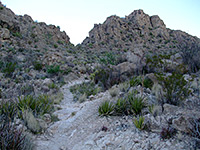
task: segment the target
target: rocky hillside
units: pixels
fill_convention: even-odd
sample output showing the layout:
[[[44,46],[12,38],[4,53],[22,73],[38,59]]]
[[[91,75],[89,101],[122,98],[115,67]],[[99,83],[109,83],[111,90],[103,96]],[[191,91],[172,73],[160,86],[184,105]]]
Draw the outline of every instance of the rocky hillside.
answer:
[[[134,53],[139,56],[143,58],[145,54],[150,51],[156,52],[157,51],[162,51],[166,52],[179,50],[187,45],[189,47],[195,44],[195,45],[200,43],[200,39],[199,39],[184,32],[177,30],[172,30],[167,28],[163,21],[158,15],[150,16],[144,13],[143,10],[136,10],[124,18],[121,18],[117,16],[109,16],[103,24],[95,24],[93,29],[89,32],[89,36],[84,40],[82,44],[94,49],[116,50],[121,51]]]
[[[81,45],[74,46],[65,32],[61,32],[58,26],[35,22],[29,15],[19,16],[0,3],[0,137],[0,149],[20,149],[30,150],[35,149],[40,150],[47,149],[51,150],[60,149],[64,150],[69,149],[150,149],[200,149],[200,120],[199,116],[200,104],[200,39],[181,31],[170,30],[158,16],[149,16],[141,10],[137,10],[124,18],[114,16],[108,17],[103,24],[95,25]]]

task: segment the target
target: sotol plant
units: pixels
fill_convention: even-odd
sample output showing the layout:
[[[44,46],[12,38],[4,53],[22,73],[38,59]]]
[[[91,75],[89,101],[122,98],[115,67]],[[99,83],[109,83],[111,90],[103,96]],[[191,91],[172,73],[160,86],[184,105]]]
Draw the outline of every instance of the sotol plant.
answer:
[[[98,111],[100,116],[108,116],[113,114],[114,110],[114,106],[111,102],[107,101],[106,101],[102,103],[99,107]]]
[[[130,106],[130,110],[131,112],[136,114],[137,115],[141,113],[142,109],[146,107],[146,105],[143,97],[138,97],[133,94],[135,93],[130,93],[128,96],[128,101]]]
[[[134,120],[134,124],[136,127],[137,128],[141,130],[144,129],[144,119],[146,119],[142,116],[138,117],[140,118]]]

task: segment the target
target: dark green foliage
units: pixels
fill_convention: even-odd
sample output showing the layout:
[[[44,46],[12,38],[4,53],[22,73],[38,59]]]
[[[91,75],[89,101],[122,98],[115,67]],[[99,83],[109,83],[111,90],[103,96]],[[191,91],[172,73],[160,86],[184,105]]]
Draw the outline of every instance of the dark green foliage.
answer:
[[[146,107],[144,100],[144,98],[135,96],[134,93],[130,93],[128,96],[128,100],[130,107],[130,112],[136,114],[137,115],[141,113],[142,109]]]
[[[148,78],[144,78],[143,85],[146,89],[147,88],[151,89],[153,85],[154,84],[152,80]]]
[[[170,104],[177,105],[183,100],[187,98],[191,92],[189,89],[189,85],[182,74],[174,73],[172,73],[172,74],[166,77],[162,74],[155,74],[159,82],[159,84],[161,84],[165,93],[163,96],[164,96],[164,103],[168,103]]]
[[[10,62],[4,63],[4,66],[2,68],[2,72],[3,72],[7,75],[5,76],[9,76],[10,77],[15,70],[16,68],[16,63]]]
[[[0,103],[0,115],[3,116],[1,115],[5,116],[5,119],[11,121],[13,121],[16,115],[18,110],[17,111],[16,102],[12,101],[6,101],[2,100]]]
[[[146,78],[143,77],[142,79],[142,76],[136,76],[132,77],[133,78],[129,81],[130,87],[132,87],[140,85],[145,87],[146,88],[150,88],[151,89],[153,85],[153,81],[150,79],[146,77]]]
[[[16,129],[16,127],[10,122],[6,122],[2,116],[0,116],[0,149],[3,150],[31,150],[33,149],[33,145],[28,137],[24,135],[23,130],[21,129]]]
[[[58,48],[58,45],[56,44],[54,44],[54,48]]]
[[[95,84],[97,84],[101,85],[104,90],[106,90],[113,86],[115,84],[119,84],[121,82],[120,73],[115,70],[108,68],[101,68],[99,69],[91,75],[93,77],[90,77],[94,80]]]
[[[171,127],[166,127],[168,128],[163,128],[160,134],[160,137],[163,139],[169,139],[175,135],[177,131],[175,131],[177,130]]]
[[[56,74],[63,71],[60,70],[60,66],[58,65],[49,65],[51,66],[47,66],[47,73],[52,74]]]
[[[101,55],[99,60],[101,61],[99,62],[105,65],[111,64],[112,65],[117,65],[118,61],[118,55],[114,53],[110,52],[105,52],[105,55],[104,53],[102,57]]]
[[[33,113],[35,117],[41,116],[45,114],[46,113],[50,113],[52,112],[54,108],[53,105],[53,101],[48,98],[49,97],[45,95],[41,95],[37,97],[34,97],[30,95],[23,97],[19,97],[18,100],[18,108],[20,112],[20,114],[19,112],[21,118],[22,118],[22,114],[24,111],[25,110],[31,110]]]
[[[167,67],[168,63],[164,60],[170,59],[170,56],[172,55],[168,54],[151,54],[151,53],[147,55],[146,58],[147,68],[147,72],[165,72],[167,71]]]
[[[107,101],[106,101],[102,103],[99,107],[98,111],[100,116],[108,116],[113,114],[114,110],[114,106],[111,102]]]
[[[100,89],[97,85],[94,84],[96,83],[90,82],[84,82],[84,83],[77,85],[71,87],[70,90],[75,96],[74,95],[74,100],[77,101],[78,101],[79,97],[80,97],[85,94],[86,98],[87,98],[91,95],[95,95],[101,91],[101,87]]]
[[[35,71],[36,70],[42,70],[43,67],[41,62],[36,61],[36,62],[33,63]]]
[[[119,98],[117,101],[117,103],[115,105],[115,114],[118,115],[128,115],[128,105],[126,99]]]

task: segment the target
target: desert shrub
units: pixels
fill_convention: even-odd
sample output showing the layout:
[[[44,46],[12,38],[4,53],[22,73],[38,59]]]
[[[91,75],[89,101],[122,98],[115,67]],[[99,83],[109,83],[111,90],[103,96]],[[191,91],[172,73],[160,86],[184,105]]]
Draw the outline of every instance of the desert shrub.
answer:
[[[168,54],[148,54],[146,57],[146,62],[147,66],[146,71],[149,72],[166,72],[167,70],[168,62],[166,60],[170,59],[170,56],[172,55]]]
[[[197,72],[200,68],[200,58],[199,60],[200,54],[200,46],[194,43],[192,45],[184,44],[179,47],[180,50],[181,48],[181,53],[180,53],[183,59],[183,62],[188,65],[190,73],[191,72]]]
[[[51,66],[47,66],[47,73],[52,74],[56,74],[60,72],[61,72],[60,67],[59,65],[49,65]]]
[[[126,99],[119,98],[116,103],[115,106],[115,114],[118,115],[128,115],[128,104],[126,100]]]
[[[146,119],[142,116],[138,117],[140,118],[134,120],[134,124],[136,127],[137,128],[141,130],[144,129],[144,119]]]
[[[29,138],[24,134],[22,129],[17,129],[12,123],[8,122],[7,123],[1,115],[0,117],[0,149],[3,150],[32,150],[34,148],[33,144]]]
[[[96,84],[92,82],[84,82],[84,83],[77,85],[73,85],[75,86],[70,87],[70,91],[74,94],[74,100],[77,101],[81,99],[79,98],[83,99],[84,96],[85,98],[85,99],[92,95],[95,95],[101,91],[101,89],[98,85],[94,85]],[[84,101],[82,100],[81,100],[82,102]]]
[[[36,70],[42,70],[43,66],[42,67],[42,63],[41,63],[37,61],[33,63],[35,71]]]
[[[91,77],[94,81],[96,85],[97,83],[102,86],[103,89],[106,90],[113,86],[113,85],[118,84],[121,82],[120,75],[120,73],[113,69],[109,68],[101,68],[99,69],[91,75]]]
[[[129,93],[128,98],[128,100],[130,108],[130,112],[131,112],[137,115],[141,113],[142,109],[146,107],[146,105],[143,97],[134,96],[136,95],[133,93]]]
[[[164,103],[168,103],[171,104],[176,105],[180,104],[180,102],[188,97],[191,92],[189,89],[189,83],[185,80],[183,75],[182,74],[174,73],[170,74],[172,75],[167,76],[167,77],[162,74],[155,74],[158,80],[160,85],[162,85],[164,93]]]
[[[3,116],[1,115],[5,116],[5,118],[6,120],[13,121],[18,111],[16,106],[16,102],[12,101],[6,101],[2,100],[0,103],[0,115]]]
[[[114,107],[113,103],[109,102],[110,101],[106,101],[102,103],[99,107],[98,111],[100,116],[107,116],[112,115],[114,111]]]
[[[163,139],[168,139],[174,136],[176,133],[177,132],[176,129],[175,129],[172,127],[168,127],[166,128],[162,128],[162,131],[160,133],[160,137]]]
[[[46,113],[50,113],[52,112],[54,108],[53,105],[53,101],[49,99],[47,95],[41,95],[37,97],[34,97],[30,95],[23,97],[19,97],[18,100],[18,108],[20,112],[19,114],[22,119],[22,115],[25,110],[29,110],[32,111],[35,117],[41,116],[45,114]]]
[[[102,56],[101,55],[99,59],[100,63],[101,63],[105,65],[109,65],[109,64],[113,65],[117,65],[118,63],[118,57],[120,57],[116,54],[112,52],[105,52]]]

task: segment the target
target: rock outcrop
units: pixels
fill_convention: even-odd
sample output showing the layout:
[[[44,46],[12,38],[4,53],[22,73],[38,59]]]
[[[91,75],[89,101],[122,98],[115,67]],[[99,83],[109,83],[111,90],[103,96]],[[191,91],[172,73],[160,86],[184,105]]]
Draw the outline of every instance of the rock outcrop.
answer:
[[[38,23],[37,21],[33,21],[33,19],[29,16],[28,15],[20,16],[15,15],[12,11],[0,3],[1,10],[0,11],[0,40],[2,44],[7,42],[4,40],[7,40],[19,47],[27,48],[31,47],[42,48],[47,48],[47,45],[53,45],[57,43],[57,42],[64,43],[70,43],[68,35],[63,31],[64,32],[61,32],[59,27],[57,27],[54,25],[46,25],[48,24],[42,22]],[[24,39],[22,40],[19,39]]]
[[[190,45],[195,43],[200,43],[200,40],[196,37],[194,37],[184,32],[168,29],[161,18],[158,15],[150,16],[144,13],[143,10],[136,10],[124,18],[121,18],[117,16],[112,16],[107,18],[103,24],[95,24],[93,29],[89,32],[89,36],[81,43],[95,49],[103,49],[110,50],[131,51],[134,53],[138,54],[136,49],[140,49],[140,54],[142,58],[143,52],[150,51],[163,51],[171,49],[175,50],[179,49],[180,45]]]

